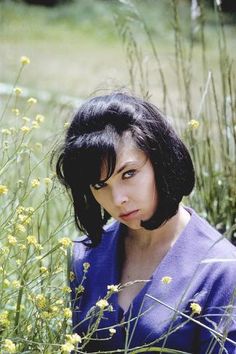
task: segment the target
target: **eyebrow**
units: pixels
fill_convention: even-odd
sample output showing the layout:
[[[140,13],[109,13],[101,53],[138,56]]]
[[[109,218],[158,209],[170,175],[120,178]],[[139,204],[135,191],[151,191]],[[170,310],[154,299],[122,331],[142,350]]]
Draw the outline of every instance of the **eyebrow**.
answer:
[[[131,165],[136,165],[138,161],[127,161],[129,162],[125,162],[116,172],[115,175],[116,175],[118,174]]]

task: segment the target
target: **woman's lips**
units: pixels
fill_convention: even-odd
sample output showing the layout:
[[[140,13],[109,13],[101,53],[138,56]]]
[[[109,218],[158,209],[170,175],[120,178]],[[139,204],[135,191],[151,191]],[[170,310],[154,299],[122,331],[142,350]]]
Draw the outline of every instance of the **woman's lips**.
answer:
[[[129,212],[125,214],[121,214],[120,217],[121,219],[126,220],[124,221],[130,220],[136,217],[136,216],[139,211],[140,210],[135,210],[130,212]]]

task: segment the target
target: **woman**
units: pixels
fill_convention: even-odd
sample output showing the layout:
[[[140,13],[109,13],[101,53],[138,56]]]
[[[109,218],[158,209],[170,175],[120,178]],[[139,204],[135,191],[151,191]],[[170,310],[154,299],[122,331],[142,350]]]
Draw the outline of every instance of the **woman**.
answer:
[[[73,257],[73,278],[71,283],[74,331],[83,337],[80,352],[115,352],[118,348],[122,352],[135,352],[141,347],[148,349],[160,347],[179,350],[190,353],[236,353],[236,326],[234,320],[234,297],[236,262],[236,248],[191,209],[180,204],[183,197],[189,195],[194,185],[194,170],[188,150],[155,106],[139,98],[122,93],[114,93],[109,95],[92,98],[83,104],[75,115],[67,133],[66,139],[57,163],[57,173],[61,181],[71,191],[77,227],[86,235],[75,242]],[[115,221],[106,225],[111,216]]]

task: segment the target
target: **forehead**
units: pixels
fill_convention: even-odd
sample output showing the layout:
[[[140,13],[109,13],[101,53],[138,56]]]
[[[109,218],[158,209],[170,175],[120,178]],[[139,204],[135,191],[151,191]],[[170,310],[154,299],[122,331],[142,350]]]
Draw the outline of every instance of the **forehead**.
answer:
[[[143,163],[146,160],[147,156],[140,148],[138,148],[133,139],[130,132],[125,132],[122,136],[117,148],[116,155],[116,164],[114,174],[121,168],[125,165],[130,166],[137,166],[137,167]],[[107,174],[107,165],[106,161],[104,161],[101,167],[101,179],[105,178]]]

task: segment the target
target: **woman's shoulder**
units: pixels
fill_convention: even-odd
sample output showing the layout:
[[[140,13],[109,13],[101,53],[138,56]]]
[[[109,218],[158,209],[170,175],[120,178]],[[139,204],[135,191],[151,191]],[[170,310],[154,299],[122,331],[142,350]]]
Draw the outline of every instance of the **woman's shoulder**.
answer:
[[[87,255],[92,253],[93,254],[101,253],[102,252],[103,252],[105,248],[107,250],[114,245],[114,241],[119,235],[120,223],[116,221],[115,221],[105,225],[102,235],[101,241],[98,246],[92,248],[90,239],[88,235],[84,235],[80,236],[76,239],[73,242],[73,258],[75,259],[79,259],[83,258]]]
[[[193,237],[192,242],[194,242],[196,248],[201,248],[202,252],[207,250],[207,256],[213,258],[213,257],[217,258],[234,259],[236,260],[236,247],[222,234],[218,231],[213,226],[209,224],[209,222],[192,209],[187,208],[189,209],[191,214],[191,221],[189,226],[189,231],[191,231],[191,237]]]

